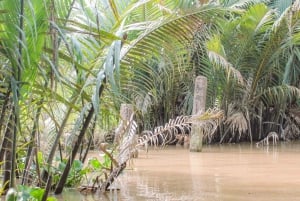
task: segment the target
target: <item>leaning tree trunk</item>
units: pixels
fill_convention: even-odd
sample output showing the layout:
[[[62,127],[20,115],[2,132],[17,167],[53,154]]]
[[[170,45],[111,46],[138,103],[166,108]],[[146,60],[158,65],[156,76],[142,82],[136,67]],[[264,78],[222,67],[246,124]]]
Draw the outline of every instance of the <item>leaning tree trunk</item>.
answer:
[[[72,165],[79,148],[85,134],[92,119],[95,114],[95,110],[94,105],[92,105],[89,111],[87,116],[84,121],[76,142],[71,154],[69,158],[65,168],[61,176],[54,192],[56,194],[60,194],[62,191],[65,184]],[[101,95],[104,89],[104,84],[102,84],[99,91],[99,97],[101,97]],[[103,81],[105,84],[106,80],[105,77]]]
[[[94,115],[94,108],[92,105],[87,116],[84,122],[81,130],[79,134],[76,142],[72,150],[72,152],[69,158],[64,170],[62,174],[55,190],[55,194],[60,194],[62,191],[65,184],[67,180],[68,175],[74,160],[81,143],[84,137],[84,135],[86,131],[87,130],[91,120]]]
[[[2,188],[4,195],[7,191],[11,186],[11,179],[12,173],[11,175],[12,163],[12,159],[13,155],[12,150],[13,146],[12,142],[13,134],[13,126],[14,128],[13,121],[14,117],[13,112],[11,115],[10,113],[9,122],[4,136],[7,140],[6,144],[5,142],[5,147],[3,147],[1,148],[5,150],[4,155],[4,160],[3,179],[3,183]]]
[[[198,76],[195,81],[194,97],[193,108],[193,115],[200,114],[198,113],[202,113],[205,111],[206,99],[207,79],[206,77],[202,76]],[[202,147],[203,131],[199,125],[196,124],[198,123],[193,123],[191,131],[190,147],[190,151],[193,152],[200,152],[202,151]]]
[[[88,143],[86,149],[81,148],[83,149],[82,150],[80,154],[80,158],[79,156],[81,162],[84,163],[87,157],[88,153],[91,148],[94,138],[95,129],[96,127],[96,123],[97,119],[96,116],[95,116],[93,121],[91,130],[90,131],[90,135],[88,141]]]
[[[28,181],[28,175],[30,168],[30,161],[33,157],[31,156],[36,152],[33,152],[33,149],[36,142],[36,137],[38,126],[38,124],[40,117],[42,106],[41,106],[44,101],[43,97],[38,103],[38,108],[35,117],[34,121],[33,126],[30,137],[30,141],[28,145],[26,158],[25,159],[25,166],[24,170],[21,184],[24,185],[26,185]],[[49,85],[46,82],[45,86]]]
[[[16,185],[15,181],[16,175],[16,168],[17,160],[16,162],[17,142],[17,133],[22,131],[18,130],[20,128],[19,121],[20,123],[19,107],[19,101],[20,97],[21,85],[20,84],[22,80],[21,79],[22,69],[24,68],[23,63],[23,50],[24,18],[24,0],[20,0],[19,26],[18,47],[18,55],[17,64],[15,67],[13,64],[13,77],[11,85],[11,87],[13,94],[13,118],[11,142],[11,155],[12,153],[10,164],[11,162],[10,183],[10,187],[15,187]]]
[[[10,92],[8,91],[6,95],[4,103],[2,107],[1,115],[0,120],[0,137],[1,135],[2,127],[5,126],[4,123],[5,116],[7,116],[6,113],[7,109],[9,109],[10,99]],[[7,145],[8,139],[5,134],[3,137],[2,143],[0,149],[0,161],[3,161],[4,159],[5,152]],[[2,165],[0,162],[0,169]]]
[[[10,103],[10,90],[8,90],[5,95],[4,100],[1,111],[0,120],[0,137],[1,135],[2,128],[4,124],[4,117],[5,119],[7,109]],[[1,158],[1,153],[0,156]],[[2,161],[1,159],[0,161]]]
[[[55,141],[52,146],[49,154],[47,160],[47,166],[50,167],[54,158],[57,147],[61,145],[59,141],[63,133],[63,131],[71,113],[72,109],[72,107],[70,107],[67,112],[63,121],[60,126],[56,136]],[[59,50],[58,52],[61,43],[61,39],[59,38],[58,37],[58,33],[55,27],[51,23],[49,32],[50,31],[52,46],[52,62],[56,68],[58,66],[59,56]],[[54,23],[56,22],[56,18],[55,1],[51,0],[49,5],[50,11],[50,21]],[[76,0],[73,0],[70,5],[67,14],[65,18],[65,23],[63,26],[64,28],[71,14],[74,5]],[[42,173],[42,179],[43,183],[45,183],[50,180],[48,178],[49,169],[51,168],[47,168],[47,170],[44,169]],[[51,67],[50,74],[50,85],[51,89],[54,89],[54,73],[52,68]],[[73,98],[72,104],[74,104],[77,100],[76,96],[72,96]]]

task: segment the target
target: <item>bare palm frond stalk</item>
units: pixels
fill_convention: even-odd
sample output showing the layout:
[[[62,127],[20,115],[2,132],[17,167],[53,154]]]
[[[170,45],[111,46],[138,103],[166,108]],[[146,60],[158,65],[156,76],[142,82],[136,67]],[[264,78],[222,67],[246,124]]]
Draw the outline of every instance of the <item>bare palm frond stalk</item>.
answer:
[[[101,192],[105,192],[114,181],[117,176],[125,169],[127,161],[129,161],[132,157],[132,153],[134,152],[136,143],[136,135],[137,125],[135,121],[133,119],[133,115],[132,113],[129,120],[126,120],[122,119],[117,129],[116,130],[116,134],[117,140],[115,140],[115,145],[118,149],[118,153],[117,160],[102,146],[100,144],[100,149],[105,153],[108,155],[112,162],[115,166],[106,180],[101,184],[100,189]]]
[[[205,113],[188,116],[179,116],[174,119],[170,119],[168,123],[163,126],[157,127],[152,131],[144,131],[141,137],[139,137],[136,147],[144,146],[149,143],[155,146],[159,145],[163,146],[170,143],[174,142],[176,139],[176,135],[186,135],[190,132],[192,124],[198,124],[204,132],[204,138],[208,138],[210,139],[217,129],[219,120],[223,117],[223,111],[215,109],[208,109]]]
[[[100,191],[105,192],[114,181],[117,176],[125,169],[127,161],[129,161],[133,156],[133,152],[139,147],[149,143],[150,142],[155,145],[159,144],[159,139],[162,139],[161,145],[165,145],[175,140],[175,135],[183,134],[188,134],[191,128],[191,124],[200,124],[200,127],[204,130],[205,136],[203,137],[208,137],[212,135],[215,131],[218,125],[219,119],[223,118],[223,111],[215,109],[208,109],[205,113],[189,116],[180,116],[174,119],[170,119],[168,123],[165,124],[165,126],[156,127],[153,132],[151,131],[145,131],[143,136],[138,139],[136,137],[136,133],[137,125],[133,118],[132,114],[129,120],[121,120],[120,124],[116,130],[116,137],[119,138],[115,141],[115,145],[118,149],[117,161],[110,153],[106,151],[104,146],[99,148],[106,153],[110,157],[112,161],[115,166],[108,177],[100,186]]]
[[[187,134],[190,130],[193,123],[200,124],[205,133],[205,137],[210,136],[214,133],[218,125],[218,121],[223,117],[223,111],[217,110],[210,110],[210,109],[204,113],[190,116],[180,116],[174,119],[170,119],[168,123],[164,124],[166,126],[156,127],[153,132],[151,131],[145,131],[141,137],[137,139],[136,136],[137,123],[133,120],[133,116],[132,114],[129,120],[122,120],[116,130],[116,134],[117,140],[115,140],[115,145],[118,149],[118,153],[117,160],[113,158],[112,154],[106,151],[104,146],[99,148],[110,157],[112,162],[115,166],[112,170],[110,174],[104,182],[100,186],[100,191],[105,192],[114,181],[117,176],[125,169],[127,161],[129,161],[133,156],[133,154],[138,147],[146,145],[150,142],[155,145],[159,144],[159,139],[162,140],[161,144],[164,145],[171,142],[175,139],[175,135],[183,134]]]
[[[121,166],[124,162],[125,164],[131,157],[133,151],[135,150],[136,138],[137,123],[133,120],[133,116],[132,114],[129,121],[122,121],[125,126],[123,127],[125,128],[123,132],[121,134],[121,139],[119,147],[118,162]]]

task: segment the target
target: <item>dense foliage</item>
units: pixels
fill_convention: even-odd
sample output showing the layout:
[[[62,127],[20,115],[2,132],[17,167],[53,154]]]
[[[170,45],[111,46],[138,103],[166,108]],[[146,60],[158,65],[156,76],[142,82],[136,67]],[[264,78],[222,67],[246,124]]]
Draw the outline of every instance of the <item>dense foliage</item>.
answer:
[[[206,138],[207,142],[230,142],[244,140],[258,140],[265,137],[270,131],[277,131],[283,140],[299,138],[300,133],[297,109],[299,105],[299,23],[300,1],[220,0],[216,1],[170,0],[161,1],[155,0],[94,0],[88,1],[66,0],[1,0],[0,5],[0,129],[1,144],[0,156],[3,178],[1,191],[5,193],[11,187],[16,187],[16,178],[20,178],[21,191],[33,191],[22,186],[38,186],[46,189],[45,194],[51,189],[60,194],[64,185],[71,186],[77,185],[85,175],[93,170],[101,172],[111,160],[103,162],[93,161],[94,168],[83,168],[89,150],[102,133],[115,127],[119,119],[118,113],[121,103],[132,103],[134,107],[139,132],[164,124],[180,115],[190,115],[192,111],[193,83],[196,76],[203,75],[208,78],[207,108],[217,108],[224,111],[224,117],[214,135]]]

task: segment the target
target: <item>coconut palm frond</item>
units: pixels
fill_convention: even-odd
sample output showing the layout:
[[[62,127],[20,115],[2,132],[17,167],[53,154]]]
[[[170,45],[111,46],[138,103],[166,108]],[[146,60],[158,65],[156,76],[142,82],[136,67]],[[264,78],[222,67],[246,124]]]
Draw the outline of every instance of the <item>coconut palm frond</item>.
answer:
[[[135,40],[128,44],[125,43],[121,51],[120,77],[121,95],[135,103],[133,100],[142,99],[136,97],[148,97],[152,100],[148,106],[147,113],[141,111],[147,107],[139,107],[139,114],[144,115],[141,119],[147,119],[144,122],[145,127],[141,130],[146,130],[161,125],[177,116],[191,114],[191,109],[188,104],[192,101],[191,96],[184,95],[190,95],[193,88],[193,66],[191,62],[190,44],[197,30],[200,34],[207,35],[211,29],[215,28],[218,22],[222,21],[221,17],[224,13],[223,9],[217,6],[207,5],[196,10],[190,11],[185,14],[180,12],[175,15],[170,15],[152,22],[148,29]],[[148,118],[143,114],[154,114],[153,118]],[[186,79],[186,77],[191,77],[191,79]]]
[[[181,16],[171,16],[163,20],[153,22],[151,26],[146,33],[142,35],[132,44],[126,48],[122,52],[122,59],[125,65],[136,64],[145,62],[145,58],[151,58],[150,55],[157,55],[161,52],[161,48],[168,47],[170,41],[175,44],[179,43],[180,44],[188,42],[192,38],[195,31],[202,25],[206,23],[210,24],[214,22],[222,15],[224,11],[221,8],[209,6],[204,6],[197,11],[188,13]],[[144,59],[141,58],[133,53],[138,53],[140,49],[150,50],[144,53]]]
[[[237,79],[239,83],[243,84],[244,82],[242,74],[223,56],[217,52],[216,52],[209,48],[209,43],[208,46],[208,56],[211,62],[215,64],[215,65],[223,68],[226,69],[228,76],[231,76],[232,73],[233,77]],[[212,42],[211,40],[210,42]]]

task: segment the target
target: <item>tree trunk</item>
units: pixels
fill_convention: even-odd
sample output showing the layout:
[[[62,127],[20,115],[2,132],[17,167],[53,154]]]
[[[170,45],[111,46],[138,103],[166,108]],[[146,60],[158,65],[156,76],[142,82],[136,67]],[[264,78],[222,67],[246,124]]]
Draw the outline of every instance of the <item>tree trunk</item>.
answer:
[[[84,122],[74,147],[73,148],[72,152],[69,158],[65,168],[62,174],[54,192],[56,194],[60,194],[62,191],[65,184],[67,180],[68,175],[74,160],[77,152],[81,143],[85,133],[89,126],[92,119],[94,115],[95,111],[94,105],[92,105]],[[106,78],[104,76],[103,83],[99,89],[99,93],[98,96],[101,97],[101,95],[104,89],[104,83],[106,82]]]
[[[2,107],[0,119],[0,137],[1,135],[2,128],[4,124],[4,119],[6,115],[6,112],[10,103],[9,101],[10,99],[10,91],[9,89],[6,93]],[[1,158],[1,153],[0,156]],[[1,159],[0,161],[2,161]]]
[[[46,183],[48,179],[48,173],[50,168],[52,164],[53,159],[55,155],[56,150],[59,143],[60,137],[61,137],[66,124],[69,117],[71,113],[72,109],[71,107],[70,107],[67,112],[63,120],[63,121],[60,126],[54,142],[49,154],[47,161],[48,170],[44,169],[42,173],[42,179],[43,183]],[[76,102],[77,98],[74,97],[74,101],[73,99],[72,104],[74,104]]]
[[[207,81],[206,77],[200,76],[198,76],[195,81],[194,97],[193,108],[193,115],[200,114],[204,112],[205,112],[206,98]],[[202,147],[203,131],[200,126],[195,123],[193,123],[191,131],[190,147],[190,151],[193,152],[200,152],[202,151]]]
[[[43,97],[38,103],[38,106],[37,113],[36,113],[34,121],[33,126],[30,137],[30,141],[28,145],[26,158],[25,161],[25,168],[23,174],[22,182],[20,183],[25,186],[28,181],[27,177],[29,169],[30,169],[30,160],[32,160],[33,156],[33,146],[35,145],[36,141],[36,136],[38,125],[39,120],[41,112],[41,106],[44,101]],[[49,84],[45,84],[46,87]]]
[[[48,178],[47,183],[45,189],[45,191],[42,197],[41,201],[47,201],[48,195],[51,189],[52,179],[51,173]]]
[[[101,185],[100,189],[101,190],[99,191],[104,193],[107,189],[108,191],[109,186],[114,182],[115,178],[117,178],[120,173],[126,168],[126,162],[117,167],[113,169],[113,170],[105,182]]]
[[[95,117],[93,122],[92,124],[92,128],[90,132],[89,140],[86,148],[80,155],[80,160],[83,164],[84,163],[87,157],[88,153],[92,146],[94,138],[94,134],[96,126],[96,122],[97,118]]]
[[[13,143],[12,145],[13,131],[13,121],[14,117],[13,112],[10,116],[8,126],[7,126],[4,138],[8,139],[7,140],[6,144],[5,142],[5,147],[3,147],[1,148],[5,150],[4,163],[3,178],[3,182],[2,189],[3,187],[3,192],[6,193],[7,191],[11,186],[11,179],[12,159],[13,155],[12,151]]]
[[[60,194],[62,191],[68,176],[70,170],[76,155],[82,141],[85,133],[88,128],[88,127],[93,116],[95,111],[93,106],[91,106],[88,115],[85,120],[83,124],[82,128],[79,134],[76,142],[72,150],[72,152],[69,158],[65,168],[62,174],[55,190],[55,194]]]

